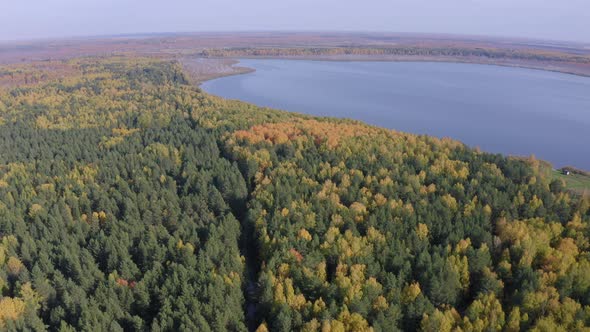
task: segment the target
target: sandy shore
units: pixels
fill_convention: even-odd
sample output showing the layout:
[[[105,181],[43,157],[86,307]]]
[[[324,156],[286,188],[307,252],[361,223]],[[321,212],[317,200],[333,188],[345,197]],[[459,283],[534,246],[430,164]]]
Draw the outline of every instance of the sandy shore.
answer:
[[[193,58],[186,57],[179,60],[192,83],[198,85],[203,82],[209,80],[226,76],[242,74],[253,72],[255,69],[251,68],[236,66],[239,62],[238,60],[230,59]]]

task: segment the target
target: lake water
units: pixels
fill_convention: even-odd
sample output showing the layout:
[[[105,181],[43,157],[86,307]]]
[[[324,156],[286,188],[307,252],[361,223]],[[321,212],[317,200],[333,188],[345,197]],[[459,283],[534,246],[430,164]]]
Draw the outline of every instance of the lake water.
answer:
[[[344,62],[277,60],[248,60],[240,60],[240,65],[257,69],[252,73],[221,78],[205,82],[202,87],[205,91],[222,97],[241,100],[264,106],[314,115],[353,118],[370,124],[412,133],[454,138],[474,147],[478,146],[485,151],[527,156],[533,154],[538,158],[552,162],[556,167],[570,165],[590,170],[590,78],[537,70],[469,64],[410,62]]]

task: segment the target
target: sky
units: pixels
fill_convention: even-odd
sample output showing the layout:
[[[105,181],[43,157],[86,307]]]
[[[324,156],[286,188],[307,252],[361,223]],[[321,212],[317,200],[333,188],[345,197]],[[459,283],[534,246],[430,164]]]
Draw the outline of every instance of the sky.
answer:
[[[590,42],[590,0],[355,0],[1,0],[0,11],[0,40],[16,40],[61,37],[113,35],[136,33],[169,32],[314,30],[333,31],[363,31],[441,33],[533,38]]]

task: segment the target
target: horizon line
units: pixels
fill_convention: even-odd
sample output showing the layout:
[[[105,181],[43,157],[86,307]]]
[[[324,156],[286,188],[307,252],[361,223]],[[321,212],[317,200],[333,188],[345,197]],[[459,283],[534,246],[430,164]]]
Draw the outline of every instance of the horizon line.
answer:
[[[210,30],[176,31],[130,32],[126,33],[78,35],[43,37],[7,39],[0,39],[0,44],[38,43],[58,41],[99,40],[115,39],[119,38],[138,39],[156,37],[192,36],[211,34],[242,34],[273,33],[277,34],[286,33],[299,33],[303,34],[326,33],[332,33],[345,35],[366,34],[384,34],[393,36],[397,35],[401,36],[406,35],[439,37],[444,40],[444,37],[469,38],[480,41],[488,39],[501,40],[545,42],[569,44],[576,44],[583,47],[590,47],[590,41],[543,38],[518,36],[455,33],[435,32],[398,31],[378,30],[331,30],[327,29],[309,30],[302,30],[288,29],[280,30],[274,29],[272,30],[254,29],[252,30]]]

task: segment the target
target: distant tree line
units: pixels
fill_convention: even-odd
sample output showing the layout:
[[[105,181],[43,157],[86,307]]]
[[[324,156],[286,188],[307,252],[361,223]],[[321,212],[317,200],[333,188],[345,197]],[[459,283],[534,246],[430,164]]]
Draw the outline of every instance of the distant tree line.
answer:
[[[199,56],[208,57],[242,57],[246,56],[277,57],[353,55],[385,56],[444,57],[482,57],[492,59],[502,59],[548,61],[565,62],[583,64],[590,64],[590,56],[579,55],[561,52],[531,49],[510,49],[486,47],[466,47],[412,46],[386,47],[352,47],[319,47],[315,48],[301,47],[269,48],[238,48],[206,49],[198,53]]]

